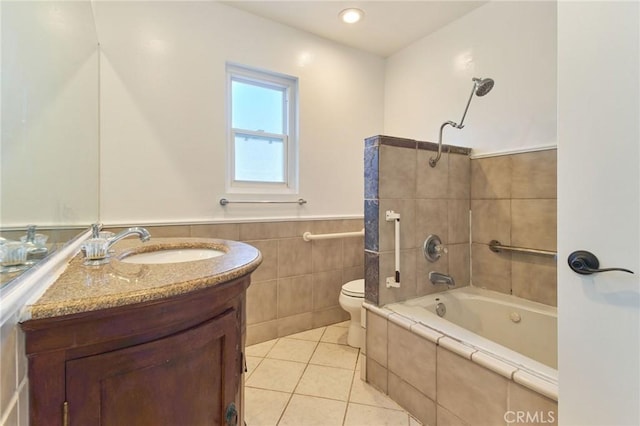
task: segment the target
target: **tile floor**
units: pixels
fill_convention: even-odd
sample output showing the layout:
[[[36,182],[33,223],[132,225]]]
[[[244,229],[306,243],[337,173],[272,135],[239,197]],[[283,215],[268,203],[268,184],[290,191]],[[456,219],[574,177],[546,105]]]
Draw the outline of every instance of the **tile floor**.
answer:
[[[248,371],[245,376],[245,421],[248,426],[271,426],[275,425],[316,426],[419,426],[420,423],[388,397],[360,379],[361,358],[358,350],[346,344],[348,322],[319,328],[258,344],[246,348]]]

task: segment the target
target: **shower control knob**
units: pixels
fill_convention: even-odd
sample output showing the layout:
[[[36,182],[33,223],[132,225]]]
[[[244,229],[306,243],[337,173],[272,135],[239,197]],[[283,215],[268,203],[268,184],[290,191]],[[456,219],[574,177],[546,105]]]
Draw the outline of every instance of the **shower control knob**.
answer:
[[[635,272],[622,268],[600,268],[599,261],[595,255],[587,251],[579,250],[580,251],[575,251],[569,255],[568,260],[569,267],[575,272],[582,275],[589,275],[600,272],[619,271],[633,274]]]

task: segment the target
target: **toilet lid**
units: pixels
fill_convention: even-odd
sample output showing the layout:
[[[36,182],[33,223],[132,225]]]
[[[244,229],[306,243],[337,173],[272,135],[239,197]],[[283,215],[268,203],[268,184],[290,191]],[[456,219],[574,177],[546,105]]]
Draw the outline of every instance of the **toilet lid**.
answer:
[[[354,280],[348,282],[342,286],[342,293],[348,296],[355,297],[364,298],[364,279],[359,279],[358,280]]]

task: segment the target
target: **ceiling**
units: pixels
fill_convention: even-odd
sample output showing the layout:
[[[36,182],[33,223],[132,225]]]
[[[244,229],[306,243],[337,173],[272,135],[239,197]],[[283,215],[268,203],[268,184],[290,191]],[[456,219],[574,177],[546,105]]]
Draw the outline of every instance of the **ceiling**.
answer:
[[[456,0],[440,1],[423,0],[419,1],[337,1],[330,0],[320,1],[293,0],[289,1],[249,1],[236,0],[221,2],[227,5],[334,41],[384,57],[390,56],[415,41],[441,28],[488,1],[460,1]],[[350,7],[361,8],[365,13],[364,19],[355,24],[344,24],[338,17],[339,12]]]

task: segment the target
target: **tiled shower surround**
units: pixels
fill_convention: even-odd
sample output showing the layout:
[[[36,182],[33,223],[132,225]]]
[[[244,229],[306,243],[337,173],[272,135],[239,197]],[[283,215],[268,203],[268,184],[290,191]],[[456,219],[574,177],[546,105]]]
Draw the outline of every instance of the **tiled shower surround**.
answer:
[[[497,240],[503,244],[556,251],[556,150],[551,150],[470,160],[467,151],[444,145],[442,158],[434,169],[427,162],[437,148],[435,144],[377,135],[365,141],[365,296],[368,303],[379,306],[445,290],[446,286],[435,286],[428,281],[428,273],[432,270],[452,275],[458,288],[469,284],[556,306],[556,259],[489,251],[488,241]],[[557,405],[553,392],[539,392],[545,385],[529,374],[459,343],[428,328],[374,306],[367,310],[365,374],[368,382],[386,393],[424,424],[435,425],[506,425],[512,420],[510,412],[528,412],[532,421],[526,424],[557,424]],[[393,273],[394,224],[383,219],[388,209],[401,214],[401,288],[387,289],[384,280]],[[438,234],[450,252],[434,263],[427,262],[422,253],[422,243],[429,234]]]
[[[192,237],[217,238],[241,241],[252,245],[261,251],[264,261],[252,275],[252,282],[247,292],[247,346],[295,333],[343,321],[350,317],[339,305],[338,299],[342,285],[348,281],[363,278],[363,237],[357,237],[305,242],[301,236],[307,231],[316,234],[360,231],[363,227],[363,219],[346,219],[342,220],[322,220],[183,225],[157,226],[147,226],[152,237]]]

